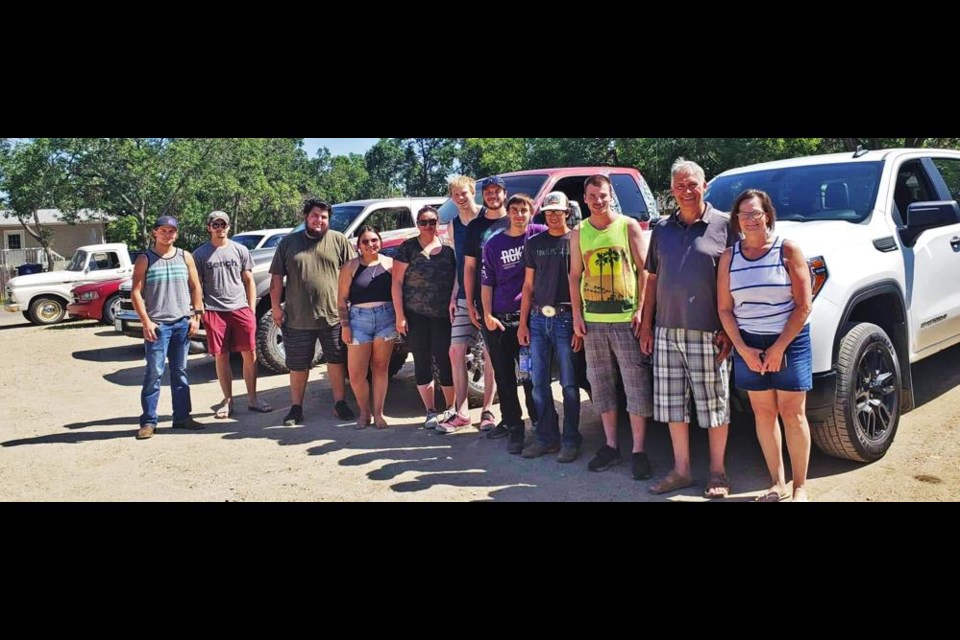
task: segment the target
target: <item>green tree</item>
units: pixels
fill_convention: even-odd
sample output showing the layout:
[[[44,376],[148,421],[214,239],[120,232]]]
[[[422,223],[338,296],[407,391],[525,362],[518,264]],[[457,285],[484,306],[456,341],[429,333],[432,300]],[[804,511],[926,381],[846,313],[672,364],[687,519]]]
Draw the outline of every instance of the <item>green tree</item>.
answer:
[[[78,202],[71,184],[68,168],[70,159],[64,148],[63,139],[47,138],[35,138],[11,145],[5,138],[0,148],[0,192],[4,192],[5,211],[3,216],[16,218],[26,233],[39,242],[45,253],[48,265],[54,264],[50,245],[54,233],[40,222],[39,211],[45,207],[75,213]]]
[[[335,156],[331,157],[327,148],[322,148],[319,152],[316,160],[317,172],[315,193],[333,203],[343,202],[367,197],[370,181],[370,176],[364,156],[359,154],[351,154],[347,156]]]
[[[398,197],[404,195],[405,185],[403,181],[405,158],[404,151],[397,138],[382,138],[365,154],[364,159],[368,175],[368,180],[364,190],[363,197],[372,198],[379,198]]]
[[[457,140],[458,149],[456,153],[457,162],[461,173],[475,178],[525,169],[529,166],[527,138],[462,138]]]
[[[432,196],[447,193],[447,177],[453,171],[456,154],[456,139],[448,138],[404,138],[394,140],[403,150],[402,178],[404,186],[404,194],[408,196]]]

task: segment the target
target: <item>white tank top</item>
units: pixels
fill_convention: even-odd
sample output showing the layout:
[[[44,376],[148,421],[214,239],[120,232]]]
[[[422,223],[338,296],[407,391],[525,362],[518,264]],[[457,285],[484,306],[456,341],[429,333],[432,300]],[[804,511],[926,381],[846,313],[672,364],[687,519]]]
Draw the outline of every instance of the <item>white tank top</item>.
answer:
[[[754,260],[746,259],[741,252],[741,242],[735,243],[730,268],[730,289],[734,302],[733,312],[741,330],[755,334],[780,334],[795,306],[789,273],[784,264],[782,255],[783,240],[777,236],[766,254]]]

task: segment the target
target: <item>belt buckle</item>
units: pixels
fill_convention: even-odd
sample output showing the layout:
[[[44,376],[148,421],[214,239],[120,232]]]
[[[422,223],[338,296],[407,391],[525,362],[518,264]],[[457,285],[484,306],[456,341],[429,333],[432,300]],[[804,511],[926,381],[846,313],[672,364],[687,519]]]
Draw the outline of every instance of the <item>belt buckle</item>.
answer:
[[[556,316],[557,312],[556,308],[552,306],[546,305],[540,307],[540,313],[544,316],[550,318]]]

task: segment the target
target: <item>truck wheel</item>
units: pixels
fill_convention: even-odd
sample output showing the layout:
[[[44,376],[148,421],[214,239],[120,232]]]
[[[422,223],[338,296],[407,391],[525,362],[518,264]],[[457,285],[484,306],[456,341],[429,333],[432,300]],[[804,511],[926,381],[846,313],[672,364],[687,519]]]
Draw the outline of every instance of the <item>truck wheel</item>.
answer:
[[[272,310],[268,310],[258,321],[256,338],[257,354],[258,361],[270,371],[278,374],[289,373],[286,363],[281,330],[273,323]],[[313,364],[323,363],[323,354],[318,340]]]
[[[120,309],[121,302],[121,298],[119,294],[113,294],[104,302],[101,323],[112,326],[117,313]]]
[[[893,442],[899,421],[901,376],[899,363],[894,346],[882,328],[869,322],[845,325],[846,332],[841,340],[837,364],[837,390],[832,416],[823,424],[810,430],[818,447],[829,455],[861,462],[871,462],[882,458]]]
[[[408,351],[405,349],[395,349],[391,357],[388,367],[388,377],[391,378],[397,374],[406,362],[408,355]]]
[[[66,304],[60,298],[52,297],[41,297],[32,301],[29,308],[29,318],[30,322],[36,325],[49,325],[58,323],[62,321],[66,314]]]
[[[468,406],[472,408],[481,407],[483,403],[484,391],[485,386],[484,381],[484,352],[485,346],[482,334],[480,334],[474,347],[468,350],[466,357],[466,362],[468,385]],[[493,401],[495,403],[499,402],[496,396]]]

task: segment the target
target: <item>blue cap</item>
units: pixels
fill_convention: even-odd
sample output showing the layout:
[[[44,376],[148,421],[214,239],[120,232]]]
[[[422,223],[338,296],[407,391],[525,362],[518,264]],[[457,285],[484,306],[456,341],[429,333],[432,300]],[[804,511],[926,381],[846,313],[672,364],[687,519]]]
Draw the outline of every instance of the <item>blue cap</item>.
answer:
[[[161,216],[157,218],[157,219],[153,227],[154,229],[158,228],[162,226],[170,226],[178,230],[178,223],[177,219],[171,216]]]
[[[494,176],[484,180],[481,190],[485,189],[490,186],[497,186],[501,188],[505,191],[507,190],[506,184],[502,178],[498,176]]]

